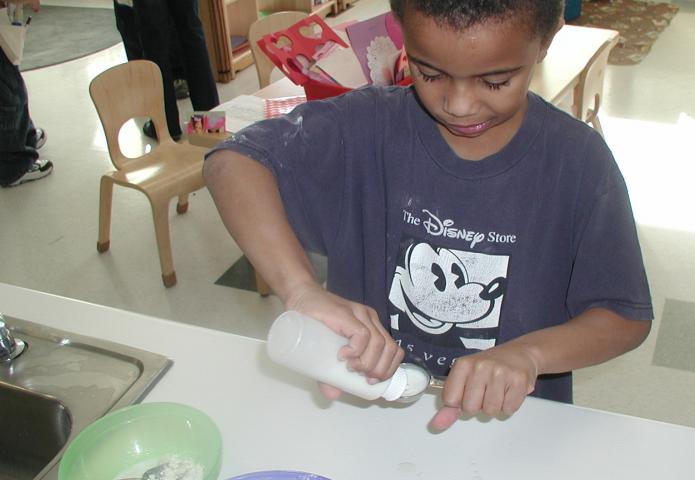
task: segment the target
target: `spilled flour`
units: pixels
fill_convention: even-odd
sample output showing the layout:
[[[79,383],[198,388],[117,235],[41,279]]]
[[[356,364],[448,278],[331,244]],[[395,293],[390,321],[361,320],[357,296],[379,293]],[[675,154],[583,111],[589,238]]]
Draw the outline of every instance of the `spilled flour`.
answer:
[[[165,455],[156,461],[150,460],[131,467],[117,475],[114,480],[137,478],[144,480],[203,480],[204,476],[204,470],[203,466],[187,458],[183,458],[177,455]]]

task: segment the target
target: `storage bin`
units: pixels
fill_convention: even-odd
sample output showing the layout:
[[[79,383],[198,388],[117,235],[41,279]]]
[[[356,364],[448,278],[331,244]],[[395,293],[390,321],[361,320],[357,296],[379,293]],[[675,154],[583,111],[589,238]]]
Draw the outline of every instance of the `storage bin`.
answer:
[[[565,10],[564,15],[565,21],[573,20],[581,15],[582,0],[565,0]]]

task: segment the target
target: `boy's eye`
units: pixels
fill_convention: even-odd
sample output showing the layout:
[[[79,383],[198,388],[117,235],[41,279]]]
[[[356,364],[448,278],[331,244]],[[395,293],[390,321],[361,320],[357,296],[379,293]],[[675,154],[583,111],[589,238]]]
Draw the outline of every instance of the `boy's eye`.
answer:
[[[425,73],[421,68],[417,68],[414,70],[416,70],[423,80],[427,82],[431,82],[439,79],[443,77],[444,74],[440,72],[436,73]]]
[[[510,84],[510,80],[500,81],[495,82],[484,80],[483,81],[485,86],[491,90],[499,90],[503,87],[505,87],[509,85]]]
[[[442,78],[442,74],[428,75],[421,72],[420,71],[423,80],[427,82],[431,82],[436,80]]]

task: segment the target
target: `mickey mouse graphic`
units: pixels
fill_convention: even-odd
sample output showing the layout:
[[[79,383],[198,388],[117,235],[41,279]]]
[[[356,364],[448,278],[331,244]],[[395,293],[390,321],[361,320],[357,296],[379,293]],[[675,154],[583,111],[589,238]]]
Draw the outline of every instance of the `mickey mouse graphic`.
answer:
[[[442,335],[455,328],[473,332],[477,329],[498,330],[500,307],[495,308],[505,294],[508,257],[434,247],[426,243],[411,241],[402,251],[399,263],[396,267],[389,297],[392,311],[402,313],[420,330],[432,335]],[[455,337],[466,336],[463,330],[456,330]],[[392,314],[392,327],[399,329],[398,324],[394,325]]]

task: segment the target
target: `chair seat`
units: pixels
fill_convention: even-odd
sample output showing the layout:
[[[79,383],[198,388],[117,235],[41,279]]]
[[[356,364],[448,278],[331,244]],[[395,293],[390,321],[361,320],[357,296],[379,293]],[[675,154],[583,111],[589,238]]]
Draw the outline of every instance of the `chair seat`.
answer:
[[[139,189],[144,192],[170,191],[172,185],[176,185],[177,190],[183,192],[192,192],[204,187],[204,180],[202,176],[203,158],[206,149],[186,144],[176,144],[172,142],[172,145],[160,145],[157,149],[143,157],[137,158],[128,163],[120,170],[114,170],[105,174],[112,178],[114,182],[122,186]]]

